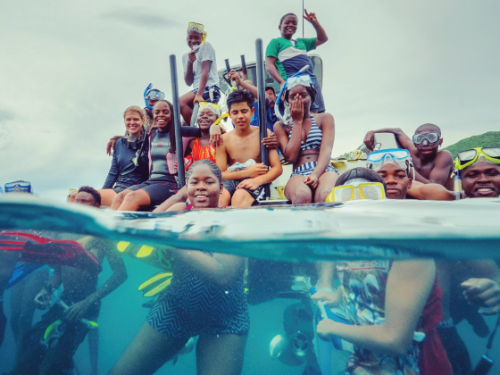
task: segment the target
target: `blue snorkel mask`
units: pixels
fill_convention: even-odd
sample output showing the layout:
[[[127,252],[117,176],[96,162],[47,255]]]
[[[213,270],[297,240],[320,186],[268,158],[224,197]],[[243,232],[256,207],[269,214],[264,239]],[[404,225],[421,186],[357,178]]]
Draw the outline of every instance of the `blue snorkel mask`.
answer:
[[[152,83],[150,83],[144,92],[145,107],[151,110],[154,108],[148,104],[148,99],[153,100],[162,100],[165,98],[165,94],[162,92],[156,89],[152,89]]]
[[[6,183],[4,187],[5,187],[5,193],[15,193],[13,192],[22,193],[32,193],[32,189],[31,184],[30,182],[21,180],[17,180],[17,181]]]
[[[375,171],[377,171],[387,164],[393,164],[402,168],[406,170],[407,176],[415,181],[415,169],[413,165],[412,159],[409,151],[405,149],[385,149],[370,153],[367,158],[366,167]]]

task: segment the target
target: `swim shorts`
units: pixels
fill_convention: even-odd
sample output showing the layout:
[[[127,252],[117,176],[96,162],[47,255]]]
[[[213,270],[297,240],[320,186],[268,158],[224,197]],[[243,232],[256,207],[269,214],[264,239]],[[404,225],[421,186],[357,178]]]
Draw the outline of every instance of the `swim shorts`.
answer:
[[[112,187],[112,190],[116,192],[117,194],[127,189],[129,187],[123,184],[118,184],[118,183],[113,186],[115,187]]]
[[[255,190],[243,189],[246,191],[254,198],[254,203],[251,205],[258,205],[260,201],[265,199],[265,188],[264,190],[265,185],[261,185]],[[228,190],[231,196],[232,197],[236,190],[239,183],[243,181],[245,179],[240,179],[242,180],[223,180],[223,185],[226,190]]]
[[[138,185],[134,185],[127,188],[127,190],[135,191],[139,190],[143,190],[149,195],[151,202],[151,206],[155,206],[159,205],[173,195],[177,193],[177,186],[175,182],[173,182],[171,177],[162,177],[152,178]]]
[[[317,164],[317,161],[313,162],[308,162],[301,165],[294,170],[290,177],[297,176],[295,175],[300,175],[306,177],[310,175],[313,171]],[[324,173],[332,171],[337,173],[338,174],[340,173],[330,164],[326,168]]]
[[[220,98],[220,90],[218,86],[206,86],[204,90],[202,95],[204,100],[207,102],[213,103],[217,104]],[[210,100],[210,89],[213,89],[213,100]],[[198,91],[198,89],[193,89],[192,92],[196,94]]]

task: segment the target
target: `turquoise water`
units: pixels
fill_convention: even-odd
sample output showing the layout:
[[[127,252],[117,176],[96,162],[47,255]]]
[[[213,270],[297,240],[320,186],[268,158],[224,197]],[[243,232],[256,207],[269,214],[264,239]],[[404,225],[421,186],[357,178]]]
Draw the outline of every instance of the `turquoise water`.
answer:
[[[498,201],[484,200],[477,202],[388,202],[319,207],[278,207],[243,210],[207,211],[155,215],[144,213],[118,215],[86,208],[10,198],[0,201],[0,229],[5,230],[39,230],[100,236],[115,241],[126,241],[158,247],[168,245],[176,248],[206,250],[234,254],[262,261],[258,265],[259,271],[267,267],[271,271],[261,289],[255,288],[254,298],[260,298],[267,301],[249,307],[251,326],[245,350],[243,374],[303,374],[306,363],[290,366],[270,357],[270,342],[276,335],[283,334],[284,309],[300,301],[291,289],[293,276],[310,276],[314,284],[316,263],[324,260],[363,259],[430,257],[447,261],[462,259],[487,259],[500,258],[500,213]],[[124,256],[128,279],[115,291],[103,299],[99,320],[99,374],[106,374],[142,325],[149,310],[141,305],[151,300],[137,290],[138,286],[159,270],[134,257]],[[466,344],[474,366],[485,351],[486,338],[479,338],[466,320],[457,325],[459,333]],[[157,374],[196,374],[195,351],[180,356],[176,364],[166,363]],[[5,340],[0,350],[0,373],[10,370],[14,360],[15,350],[12,333],[8,325]],[[80,346],[74,358],[75,364],[80,374],[90,374],[89,347],[86,339]],[[106,260],[99,279],[99,287],[112,275],[111,270]],[[496,337],[490,357],[500,360],[500,337]],[[7,317],[11,315],[10,290],[4,294],[4,310]],[[346,355],[337,355],[334,362],[335,374],[343,368]],[[496,317],[486,317],[486,323],[492,328]],[[301,321],[296,326],[308,326],[312,329],[314,323]],[[489,373],[496,375],[500,370],[498,363]],[[37,310],[33,322],[37,321],[43,312]]]

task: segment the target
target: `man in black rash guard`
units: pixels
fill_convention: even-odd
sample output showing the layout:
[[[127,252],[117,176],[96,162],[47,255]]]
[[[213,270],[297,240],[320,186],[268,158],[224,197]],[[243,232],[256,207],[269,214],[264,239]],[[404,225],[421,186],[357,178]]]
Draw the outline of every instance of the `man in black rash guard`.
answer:
[[[151,131],[148,137],[149,153],[149,179],[142,184],[131,186],[116,196],[110,209],[122,211],[135,211],[142,207],[146,207],[150,208],[160,204],[166,200],[177,192],[177,183],[176,179],[177,171],[177,162],[175,136],[175,127],[173,123],[173,111],[172,106],[167,100],[159,100],[153,108],[154,122],[155,126]],[[188,143],[192,137],[201,137],[201,132],[199,128],[189,127],[181,127],[181,132],[183,148],[180,152],[184,152]]]

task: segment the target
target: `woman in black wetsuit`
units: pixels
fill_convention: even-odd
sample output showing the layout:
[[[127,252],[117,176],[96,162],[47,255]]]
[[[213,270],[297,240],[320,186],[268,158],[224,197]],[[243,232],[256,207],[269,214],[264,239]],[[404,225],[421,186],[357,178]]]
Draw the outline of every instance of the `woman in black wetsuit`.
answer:
[[[114,199],[110,209],[122,211],[135,211],[142,207],[153,207],[160,204],[177,192],[177,183],[176,178],[177,172],[175,130],[173,123],[173,109],[172,104],[165,100],[160,100],[153,106],[153,115],[154,127],[147,137],[146,146],[149,151],[149,179],[142,183],[130,186],[125,190],[119,193]],[[198,128],[182,127],[183,145],[183,153],[192,137],[200,136],[200,131]]]

